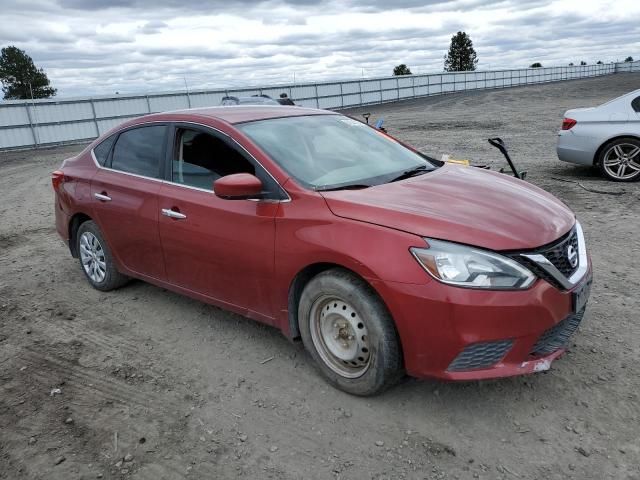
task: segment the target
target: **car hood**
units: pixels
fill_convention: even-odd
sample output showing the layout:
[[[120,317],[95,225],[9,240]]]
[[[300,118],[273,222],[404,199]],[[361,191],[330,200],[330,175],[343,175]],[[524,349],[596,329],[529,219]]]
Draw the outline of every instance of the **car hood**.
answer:
[[[357,190],[345,190],[321,192],[332,212],[338,216],[397,229],[421,236],[447,240],[497,250],[511,250],[535,248],[552,242],[568,232],[575,223],[575,216],[561,201],[543,190],[525,182],[506,175],[475,168],[447,164],[435,171],[405,180]]]

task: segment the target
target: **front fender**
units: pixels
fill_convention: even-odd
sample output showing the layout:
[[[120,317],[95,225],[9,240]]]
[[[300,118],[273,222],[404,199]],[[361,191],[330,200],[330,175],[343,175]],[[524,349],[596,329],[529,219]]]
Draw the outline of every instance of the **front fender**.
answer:
[[[297,275],[312,265],[336,265],[352,271],[368,281],[374,289],[377,283],[387,281],[418,284],[425,284],[432,281],[409,252],[411,246],[424,246],[425,242],[420,236],[369,223],[338,217],[332,214],[321,197],[301,197],[290,203],[283,203],[276,218],[275,261],[276,287],[274,291],[274,309],[276,313],[276,322],[284,332],[289,332],[289,291]]]

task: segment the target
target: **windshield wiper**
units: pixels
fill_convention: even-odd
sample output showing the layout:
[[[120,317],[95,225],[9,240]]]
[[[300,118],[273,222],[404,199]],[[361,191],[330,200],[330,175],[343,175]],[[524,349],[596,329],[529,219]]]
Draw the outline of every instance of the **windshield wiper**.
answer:
[[[401,180],[422,174],[432,170],[426,165],[419,165],[411,169],[405,171],[401,174],[394,178],[389,181],[389,183]]]
[[[348,185],[334,186],[329,185],[329,186],[318,187],[314,190],[319,191],[333,191],[337,190],[356,189],[361,189],[368,188],[372,185],[364,184],[346,184]]]

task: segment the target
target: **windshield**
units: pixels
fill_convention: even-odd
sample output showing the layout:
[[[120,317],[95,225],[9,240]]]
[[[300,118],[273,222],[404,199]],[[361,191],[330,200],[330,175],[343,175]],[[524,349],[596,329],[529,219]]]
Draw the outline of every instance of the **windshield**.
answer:
[[[376,130],[354,119],[341,115],[316,115],[280,118],[251,122],[237,126],[293,177],[304,185],[317,190],[325,190],[334,188],[365,187],[390,182],[432,170],[436,168],[423,157]]]

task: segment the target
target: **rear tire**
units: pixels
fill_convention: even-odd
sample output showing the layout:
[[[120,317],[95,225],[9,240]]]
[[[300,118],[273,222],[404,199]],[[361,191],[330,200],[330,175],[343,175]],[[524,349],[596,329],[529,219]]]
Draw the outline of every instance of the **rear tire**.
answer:
[[[325,378],[334,386],[351,394],[365,396],[377,394],[393,385],[403,374],[401,348],[393,320],[386,307],[379,297],[365,281],[350,272],[337,268],[325,271],[316,276],[306,286],[299,301],[298,315],[301,337],[306,348],[314,359]]]
[[[76,246],[81,268],[91,286],[100,291],[109,291],[121,287],[130,279],[116,270],[114,259],[103,235],[96,223],[92,221],[86,221],[79,226],[76,236]]]
[[[612,141],[606,144],[601,150],[597,160],[598,166],[600,171],[604,177],[612,181],[621,182],[628,182],[640,180],[640,140],[630,137],[624,137]]]

